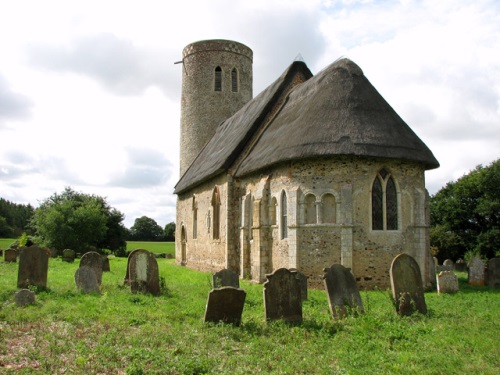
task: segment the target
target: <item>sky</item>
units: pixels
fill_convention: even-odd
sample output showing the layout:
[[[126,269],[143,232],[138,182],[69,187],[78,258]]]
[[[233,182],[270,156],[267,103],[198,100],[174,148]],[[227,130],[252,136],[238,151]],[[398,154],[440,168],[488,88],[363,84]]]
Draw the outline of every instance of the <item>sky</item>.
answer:
[[[105,197],[108,203],[125,215],[124,225],[130,228],[138,217],[147,216],[163,227],[176,219],[174,187],[179,178],[179,146],[181,70],[182,49],[192,42],[209,39],[227,39],[241,42],[253,50],[254,97],[270,84],[296,59],[304,60],[314,75],[342,56],[353,60],[379,92],[432,151],[440,163],[440,168],[426,172],[426,186],[431,195],[481,164],[485,166],[500,157],[500,0],[381,1],[359,0],[260,0],[164,1],[90,0],[80,1],[0,0],[0,197],[15,203],[37,206],[44,200],[68,187],[76,191]]]

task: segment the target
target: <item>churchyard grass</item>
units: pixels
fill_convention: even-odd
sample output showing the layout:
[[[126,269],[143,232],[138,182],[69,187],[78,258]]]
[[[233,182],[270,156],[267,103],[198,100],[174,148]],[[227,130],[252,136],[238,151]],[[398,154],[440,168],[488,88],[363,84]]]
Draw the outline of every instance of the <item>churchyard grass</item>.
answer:
[[[160,254],[163,253],[175,255],[175,242],[158,242],[136,241],[127,241],[127,251],[131,251],[137,249],[145,249],[156,254]]]
[[[427,315],[416,314],[406,317],[395,315],[389,291],[361,291],[365,314],[334,321],[329,312],[326,294],[323,290],[309,290],[309,299],[303,303],[304,323],[292,326],[279,322],[265,323],[262,286],[244,281],[239,282],[247,294],[241,326],[203,323],[204,309],[211,286],[211,275],[176,265],[174,260],[158,259],[162,288],[161,296],[134,294],[123,283],[127,259],[110,257],[110,271],[103,274],[102,295],[77,293],[73,277],[79,262],[63,263],[60,258],[49,260],[48,290],[37,292],[37,305],[20,308],[14,304],[18,264],[0,262],[0,372],[5,374],[60,373],[91,374],[296,374],[376,374],[399,373],[413,374],[468,373],[496,374],[500,365],[498,341],[500,334],[500,289],[467,286],[465,273],[459,273],[460,292],[452,295],[439,295],[435,292],[424,295],[429,311]]]

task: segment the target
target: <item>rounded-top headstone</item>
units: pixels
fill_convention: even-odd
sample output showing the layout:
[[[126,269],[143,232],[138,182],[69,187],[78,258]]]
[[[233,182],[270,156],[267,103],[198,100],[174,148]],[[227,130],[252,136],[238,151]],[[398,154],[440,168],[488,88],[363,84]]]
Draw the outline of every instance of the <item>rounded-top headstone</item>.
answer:
[[[391,285],[397,312],[402,315],[410,315],[415,309],[424,314],[428,313],[425,301],[422,279],[419,266],[415,259],[409,255],[405,254],[401,254],[395,257],[391,265],[390,272]]]
[[[94,271],[96,275],[99,286],[102,282],[103,263],[103,259],[102,257],[99,253],[91,251],[86,253],[81,257],[80,262],[80,267],[86,266],[91,267]]]

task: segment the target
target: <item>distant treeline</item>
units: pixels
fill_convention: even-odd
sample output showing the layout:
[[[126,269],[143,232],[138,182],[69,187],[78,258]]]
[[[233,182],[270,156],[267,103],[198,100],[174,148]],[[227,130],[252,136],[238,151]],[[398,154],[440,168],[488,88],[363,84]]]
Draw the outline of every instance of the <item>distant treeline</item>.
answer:
[[[9,238],[15,238],[20,236],[24,232],[28,232],[28,225],[34,213],[34,207],[29,204],[27,205],[19,204],[11,202],[0,197],[0,237]]]

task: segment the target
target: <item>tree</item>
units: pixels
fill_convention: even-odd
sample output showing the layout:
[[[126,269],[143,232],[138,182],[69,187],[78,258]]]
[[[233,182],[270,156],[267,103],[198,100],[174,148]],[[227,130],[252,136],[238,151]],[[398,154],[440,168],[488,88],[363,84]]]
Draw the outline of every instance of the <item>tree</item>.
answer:
[[[17,237],[27,230],[29,222],[34,212],[33,206],[13,203],[2,198],[0,198],[0,237]]]
[[[175,232],[176,226],[174,222],[167,223],[164,229],[164,236],[165,240],[171,242],[175,241]]]
[[[161,241],[163,238],[163,229],[159,226],[155,220],[145,216],[135,219],[134,225],[130,229],[130,234],[132,239],[138,241]]]
[[[450,182],[433,196],[430,200],[431,220],[431,245],[438,248],[438,257],[441,261],[447,258],[454,259],[463,258],[466,252],[471,251],[488,258],[494,257],[496,252],[500,250],[500,158],[486,167],[478,166],[470,172],[454,182]]]
[[[29,226],[34,230],[36,243],[62,251],[67,248],[83,252],[94,248],[99,251],[105,248],[115,251],[125,249],[123,218],[123,214],[109,206],[105,199],[101,197],[77,192],[68,187],[60,194],[56,193],[44,200],[36,210]]]

